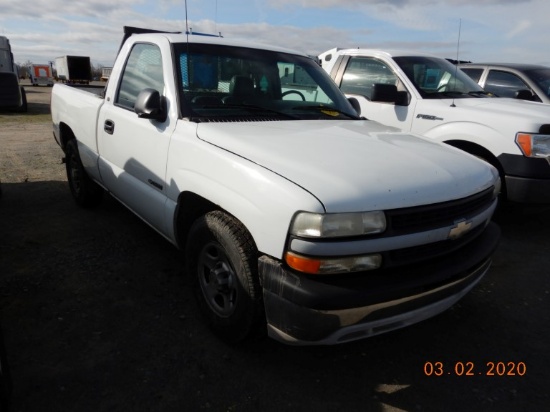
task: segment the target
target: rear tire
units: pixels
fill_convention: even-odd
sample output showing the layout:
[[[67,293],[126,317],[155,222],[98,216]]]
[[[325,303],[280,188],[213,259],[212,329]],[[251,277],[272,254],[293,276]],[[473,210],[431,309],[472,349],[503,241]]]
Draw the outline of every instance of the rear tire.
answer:
[[[66,169],[69,186],[74,199],[79,206],[86,208],[91,208],[96,206],[101,202],[104,190],[88,176],[83,166],[80,158],[76,139],[71,139],[66,146]]]
[[[187,271],[192,278],[195,294],[201,310],[213,332],[223,340],[229,343],[235,343],[243,340],[258,330],[263,317],[263,307],[258,275],[257,251],[251,236],[241,223],[234,218],[220,211],[213,211],[197,219],[190,229],[186,250]]]

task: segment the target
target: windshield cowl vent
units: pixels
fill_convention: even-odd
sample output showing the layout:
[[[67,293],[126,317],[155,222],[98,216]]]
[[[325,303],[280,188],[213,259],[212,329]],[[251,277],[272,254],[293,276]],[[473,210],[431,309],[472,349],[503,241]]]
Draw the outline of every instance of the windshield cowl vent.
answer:
[[[233,117],[194,117],[189,120],[198,123],[226,123],[249,122],[270,122],[275,121],[290,120],[286,117],[270,116],[237,116]]]

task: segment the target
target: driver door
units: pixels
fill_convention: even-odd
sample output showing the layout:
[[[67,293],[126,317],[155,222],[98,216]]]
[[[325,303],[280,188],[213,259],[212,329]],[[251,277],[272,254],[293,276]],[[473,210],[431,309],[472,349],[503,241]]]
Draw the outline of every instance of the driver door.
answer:
[[[164,122],[139,118],[133,109],[138,95],[144,88],[151,88],[159,91],[162,96],[165,90],[165,78],[161,52],[159,46],[148,43],[136,43],[131,50],[125,66],[119,80],[119,84],[114,98],[108,97],[100,112],[98,138],[98,150],[100,154],[99,167],[102,180],[113,195],[142,218],[162,233],[166,233],[163,213],[168,183],[165,179],[167,157],[170,140],[175,124],[169,117]]]

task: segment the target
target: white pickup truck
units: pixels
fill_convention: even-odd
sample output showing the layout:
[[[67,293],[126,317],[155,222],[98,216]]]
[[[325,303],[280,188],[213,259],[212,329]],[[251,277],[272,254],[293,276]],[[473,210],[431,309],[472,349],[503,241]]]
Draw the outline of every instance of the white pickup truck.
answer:
[[[358,118],[351,104],[312,58],[283,49],[233,41],[221,38],[164,33],[133,34],[123,43],[104,92],[93,95],[88,88],[56,84],[52,92],[51,109],[55,139],[64,151],[69,185],[76,202],[83,207],[96,206],[106,190],[185,253],[186,271],[193,281],[199,305],[213,330],[225,340],[235,342],[265,328],[271,337],[290,344],[333,344],[363,338],[418,322],[445,310],[467,293],[486,273],[499,238],[499,228],[490,220],[497,203],[500,181],[496,169],[460,150]]]
[[[515,202],[530,203],[550,203],[550,106],[508,98],[493,98],[464,73],[445,59],[413,52],[392,52],[364,49],[341,49],[335,48],[319,55],[320,63],[346,95],[358,99],[361,114],[369,119],[451,145],[484,159],[499,170],[503,184],[503,197]]]

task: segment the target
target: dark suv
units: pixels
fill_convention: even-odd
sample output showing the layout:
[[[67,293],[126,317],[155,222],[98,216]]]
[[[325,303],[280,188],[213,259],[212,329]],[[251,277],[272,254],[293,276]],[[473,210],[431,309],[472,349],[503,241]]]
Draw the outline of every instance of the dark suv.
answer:
[[[550,103],[550,67],[539,65],[526,64],[484,63],[470,63],[459,65],[460,69],[466,73],[486,91],[501,97],[509,97],[545,103]]]

